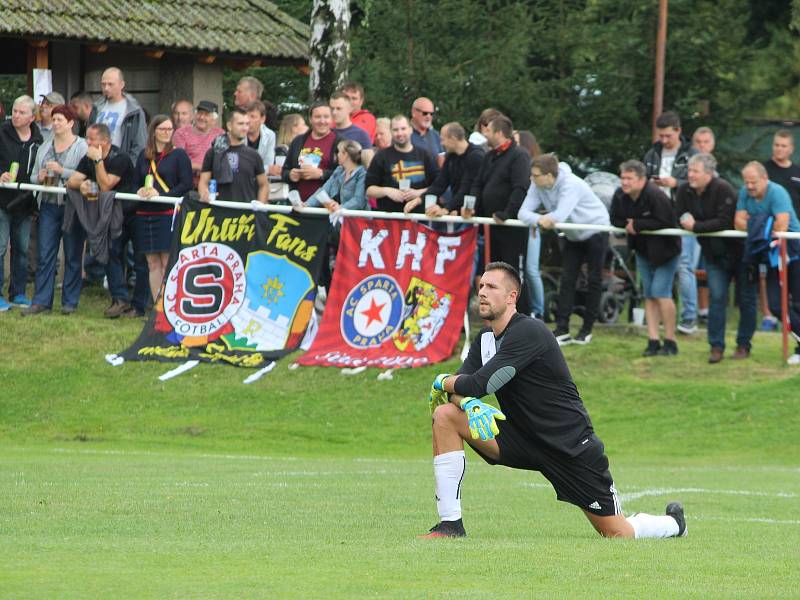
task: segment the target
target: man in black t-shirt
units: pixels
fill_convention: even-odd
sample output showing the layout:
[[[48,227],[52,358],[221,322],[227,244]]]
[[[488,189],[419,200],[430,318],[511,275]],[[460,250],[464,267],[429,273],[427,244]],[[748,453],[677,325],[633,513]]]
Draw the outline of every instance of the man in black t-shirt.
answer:
[[[468,356],[456,375],[442,374],[437,376],[431,389],[430,400],[433,416],[433,442],[437,505],[440,521],[424,538],[464,537],[460,498],[466,462],[463,445],[465,441],[488,463],[541,472],[552,484],[559,500],[571,503],[581,508],[597,532],[606,537],[672,537],[686,535],[686,528],[682,505],[670,502],[663,517],[640,513],[626,519],[622,513],[602,441],[595,435],[591,421],[577,390],[556,339],[543,322],[518,313],[515,308],[521,285],[517,271],[507,263],[493,262],[486,266],[479,288],[479,315],[490,325],[481,330],[471,345]],[[494,393],[502,412],[479,399]]]
[[[111,241],[109,260],[105,268],[112,303],[103,315],[108,318],[144,316],[150,295],[149,284],[149,272],[144,254],[137,249],[134,231],[136,226],[136,201],[114,200],[122,203],[124,218],[121,236]],[[130,158],[111,143],[111,133],[105,124],[97,123],[88,127],[86,138],[88,150],[67,183],[67,187],[79,190],[84,197],[89,196],[91,184],[96,183],[99,192],[113,191],[131,194],[135,189],[134,170]],[[125,273],[127,242],[133,242],[135,279],[133,295],[130,301]]]
[[[217,182],[217,200],[247,202],[256,199],[265,204],[268,200],[269,186],[262,159],[258,152],[248,147],[246,143],[249,126],[249,116],[244,108],[235,107],[231,112],[227,125],[227,133],[216,138],[204,158],[198,185],[198,190],[201,200],[207,203],[210,199],[208,185],[212,178]]]
[[[782,186],[789,192],[796,213],[800,215],[800,165],[794,164],[791,159],[794,151],[794,140],[792,132],[787,129],[780,129],[774,135],[772,147],[772,157],[763,163],[768,173],[769,180]]]
[[[398,115],[391,120],[392,146],[377,152],[369,166],[365,181],[367,197],[377,198],[377,210],[389,212],[424,212],[421,200],[427,188],[435,179],[438,173],[438,167],[433,156],[424,149],[414,146],[411,142],[411,127],[406,116]]]
[[[436,205],[426,210],[426,214],[432,216],[457,215],[463,204],[463,198],[470,193],[473,181],[480,170],[484,154],[483,149],[469,142],[466,138],[466,132],[458,122],[451,122],[442,126],[440,134],[441,143],[447,153],[441,170],[436,179],[429,187],[426,193],[438,196]],[[451,193],[449,198],[445,198],[444,194],[449,189]]]

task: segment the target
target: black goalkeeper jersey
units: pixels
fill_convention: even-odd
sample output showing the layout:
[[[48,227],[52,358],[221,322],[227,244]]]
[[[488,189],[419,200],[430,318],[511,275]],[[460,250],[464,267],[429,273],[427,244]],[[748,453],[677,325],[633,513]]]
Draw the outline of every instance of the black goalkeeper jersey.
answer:
[[[517,428],[527,433],[531,442],[542,444],[571,456],[579,455],[586,446],[586,440],[593,432],[591,420],[578,392],[556,339],[543,322],[517,313],[512,318],[503,333],[496,339],[490,327],[483,328],[471,345],[468,356],[458,371],[459,376],[455,383],[455,391],[458,395],[480,397],[495,393],[505,417]]]

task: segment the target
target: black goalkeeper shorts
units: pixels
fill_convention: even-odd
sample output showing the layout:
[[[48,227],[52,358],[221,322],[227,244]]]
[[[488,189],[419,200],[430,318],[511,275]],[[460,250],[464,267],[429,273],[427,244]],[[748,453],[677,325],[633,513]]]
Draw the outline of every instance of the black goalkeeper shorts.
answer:
[[[612,516],[622,513],[602,441],[594,434],[588,435],[586,447],[579,455],[572,457],[536,442],[523,434],[509,421],[498,421],[500,433],[496,438],[500,453],[499,460],[495,461],[476,451],[488,463],[493,465],[498,464],[513,468],[539,471],[552,485],[556,492],[558,500],[573,504],[590,513],[600,516]]]

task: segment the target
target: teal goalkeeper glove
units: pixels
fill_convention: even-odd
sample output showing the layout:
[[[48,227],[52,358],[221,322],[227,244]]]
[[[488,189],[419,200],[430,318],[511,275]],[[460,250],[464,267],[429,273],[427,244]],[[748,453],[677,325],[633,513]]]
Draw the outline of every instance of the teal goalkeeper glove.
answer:
[[[433,412],[437,406],[445,404],[449,402],[448,393],[443,388],[443,384],[445,379],[451,375],[449,374],[440,374],[436,376],[431,388],[429,396],[429,403],[431,414],[433,414]]]
[[[470,432],[473,439],[480,439],[484,441],[492,439],[499,434],[499,429],[496,423],[496,419],[502,420],[506,420],[505,415],[499,410],[481,401],[480,399],[472,397],[464,397],[461,402],[460,405],[467,415]]]

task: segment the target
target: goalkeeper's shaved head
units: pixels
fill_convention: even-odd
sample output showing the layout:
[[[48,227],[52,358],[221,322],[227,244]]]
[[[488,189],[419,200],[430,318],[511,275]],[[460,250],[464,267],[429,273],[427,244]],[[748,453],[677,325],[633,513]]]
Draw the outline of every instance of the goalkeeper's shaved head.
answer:
[[[521,291],[521,280],[518,271],[508,263],[500,261],[492,262],[486,265],[484,272],[493,271],[502,271],[509,284],[509,291],[516,291],[518,296]]]

